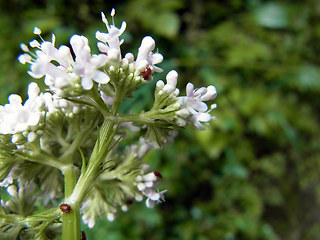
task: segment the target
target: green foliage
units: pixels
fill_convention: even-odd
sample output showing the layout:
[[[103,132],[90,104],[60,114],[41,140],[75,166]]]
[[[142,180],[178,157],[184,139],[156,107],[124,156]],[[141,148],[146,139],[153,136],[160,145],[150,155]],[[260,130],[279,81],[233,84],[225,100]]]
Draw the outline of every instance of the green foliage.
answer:
[[[182,90],[190,79],[199,86],[203,83],[216,85],[218,92],[217,109],[212,112],[218,119],[204,130],[194,133],[194,129],[183,131],[175,145],[167,147],[161,154],[155,151],[148,154],[147,161],[162,173],[168,192],[164,203],[151,210],[140,204],[133,205],[128,213],[123,213],[112,223],[101,220],[92,231],[82,226],[89,239],[137,239],[227,239],[264,239],[268,240],[285,239],[291,240],[298,239],[314,240],[320,238],[318,218],[320,206],[319,173],[320,169],[319,110],[320,78],[318,53],[320,49],[319,4],[317,0],[311,0],[306,3],[298,1],[253,1],[235,0],[224,2],[219,1],[153,0],[112,1],[107,3],[99,0],[88,1],[45,1],[39,5],[26,0],[20,2],[0,3],[0,42],[1,102],[5,104],[8,93],[21,91],[28,82],[24,67],[18,66],[16,59],[19,52],[18,44],[32,39],[32,26],[41,27],[45,33],[54,32],[60,40],[67,44],[67,40],[76,29],[94,36],[100,10],[107,12],[114,6],[117,11],[116,19],[124,19],[128,22],[129,34],[126,38],[129,47],[137,47],[144,35],[156,36],[159,50],[168,61],[163,63],[164,70],[166,65],[175,66],[179,74],[179,86]],[[152,99],[149,88],[144,88],[135,98],[122,107],[129,108],[131,101],[138,100],[143,109]],[[104,26],[100,24],[98,29],[103,30]]]

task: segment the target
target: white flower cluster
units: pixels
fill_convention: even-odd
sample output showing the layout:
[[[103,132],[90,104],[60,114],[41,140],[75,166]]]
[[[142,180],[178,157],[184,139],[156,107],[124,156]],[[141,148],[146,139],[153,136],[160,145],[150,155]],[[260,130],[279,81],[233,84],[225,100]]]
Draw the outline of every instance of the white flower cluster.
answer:
[[[165,84],[160,79],[157,83],[156,97],[160,98],[159,102],[163,103],[160,107],[166,106],[165,111],[169,111],[176,110],[176,117],[175,122],[180,126],[184,126],[191,121],[198,129],[203,130],[206,128],[200,122],[208,122],[214,118],[209,113],[212,109],[216,108],[216,104],[212,105],[209,110],[207,105],[204,101],[214,100],[217,94],[215,87],[211,85],[207,87],[202,87],[199,89],[195,89],[192,83],[187,83],[186,90],[187,96],[179,96],[180,90],[176,88],[178,76],[178,73],[173,70],[167,74],[166,79],[167,83]]]
[[[209,113],[212,109],[216,108],[216,104],[212,104],[209,111],[207,104],[203,102],[215,99],[217,94],[215,87],[211,85],[207,87],[203,87],[195,90],[192,83],[187,83],[186,90],[187,96],[179,97],[179,102],[183,108],[177,112],[178,116],[183,119],[190,119],[198,129],[203,130],[206,128],[200,122],[208,122],[214,118]]]
[[[55,46],[55,36],[52,34],[52,42],[44,41],[40,44],[37,40],[30,41],[30,46],[37,49],[34,54],[30,52],[29,48],[24,44],[20,46],[25,52],[24,54],[19,56],[19,61],[24,64],[27,63],[31,63],[31,71],[28,72],[32,77],[37,78],[45,77],[45,84],[58,93],[65,87],[69,85],[73,85],[77,86],[81,77],[81,84],[84,89],[91,89],[93,85],[93,81],[100,83],[108,83],[109,77],[104,72],[97,70],[106,64],[107,58],[104,54],[95,55],[91,55],[91,51],[86,37],[77,35],[73,35],[70,39],[70,44],[75,55],[75,60],[74,60],[68,47],[63,45],[58,50]],[[39,34],[41,33],[40,29],[35,28],[34,33]]]
[[[8,99],[10,103],[3,105],[5,106],[0,105],[0,134],[8,134],[12,135],[12,142],[17,143],[24,138],[29,142],[33,142],[41,132],[41,128],[45,115],[49,115],[58,111],[62,110],[68,117],[79,111],[79,107],[72,103],[48,92],[44,93],[40,93],[40,89],[36,83],[31,82],[28,87],[28,98],[22,105],[22,98],[16,94],[11,94]]]
[[[20,96],[15,94],[10,95],[8,99],[10,103],[0,107],[0,134],[14,134],[18,132],[24,132],[29,128],[37,125],[39,122],[42,115],[43,104],[44,104],[42,97],[38,95],[40,91],[36,83],[31,83],[28,88],[28,99],[22,106],[22,100]]]
[[[145,173],[147,174],[137,176],[136,180],[138,189],[143,195],[147,197],[146,201],[146,205],[149,209],[154,207],[156,202],[160,202],[164,200],[164,194],[166,190],[160,192],[156,190],[156,188],[159,184],[159,180],[160,178],[161,180],[162,176],[159,172],[156,171],[152,171],[154,172]],[[143,199],[139,199],[137,200],[141,200]]]
[[[99,90],[101,98],[107,106],[113,104],[113,94],[105,90],[110,80],[113,81],[111,76],[115,74],[122,75],[117,82],[110,82],[115,89],[119,83],[129,89],[144,82],[152,80],[152,73],[161,71],[163,70],[155,65],[163,62],[163,56],[159,53],[154,53],[155,46],[155,42],[153,38],[149,36],[144,37],[139,48],[136,61],[132,53],[127,53],[122,59],[121,48],[121,44],[125,41],[120,38],[126,28],[126,22],[123,21],[120,28],[115,27],[114,21],[110,24],[102,12],[102,21],[105,23],[108,33],[97,31],[96,36],[98,43],[98,47],[101,53],[91,55],[91,51],[86,37],[77,35],[73,35],[70,40],[71,49],[66,46],[55,47],[55,37],[53,34],[51,42],[43,40],[41,44],[36,40],[31,41],[29,45],[33,48],[39,49],[32,53],[26,45],[22,45],[22,49],[26,52],[19,57],[20,62],[32,64],[29,73],[32,77],[39,78],[45,76],[45,83],[54,94],[60,96],[65,96],[72,95],[69,87],[80,90],[88,90],[92,89],[94,81],[99,84]],[[187,96],[178,96],[180,92],[178,88],[176,88],[178,76],[177,72],[173,70],[166,75],[167,84],[162,81],[157,81],[157,95],[162,95],[161,99],[168,98],[170,99],[165,101],[159,100],[159,102],[166,103],[166,111],[176,111],[175,119],[175,123],[180,126],[184,126],[191,122],[199,129],[204,130],[203,124],[215,118],[208,113],[217,105],[212,105],[209,110],[207,105],[203,102],[215,99],[216,95],[216,90],[214,86],[204,87],[195,90],[192,83],[188,83],[186,88]],[[41,30],[35,27],[34,33],[40,36]],[[111,15],[113,20],[115,13],[113,8]],[[126,80],[125,84],[121,83],[121,80]],[[75,58],[72,57],[71,50],[74,54]]]
[[[109,221],[113,221],[118,215],[118,207],[124,212],[128,211],[131,204],[133,204],[134,200],[141,202],[146,197],[145,203],[148,208],[154,207],[156,203],[164,202],[164,195],[167,190],[159,191],[156,189],[160,184],[160,180],[162,179],[162,175],[156,171],[150,171],[150,166],[147,164],[141,161],[152,147],[145,139],[140,138],[140,145],[133,145],[127,148],[126,153],[118,166],[111,171],[106,171],[100,175],[101,182],[115,181],[118,185],[113,185],[113,191],[118,192],[113,195],[109,195],[108,192],[102,193],[100,187],[94,187],[86,199],[81,206],[82,219],[91,229],[95,224],[97,217],[106,217]],[[111,155],[109,161],[114,158]],[[107,159],[106,165],[110,164]]]
[[[134,61],[134,57],[132,53],[127,53],[122,60],[120,45],[124,42],[120,38],[126,27],[126,22],[123,21],[120,29],[113,24],[109,24],[104,14],[102,12],[102,19],[107,28],[108,33],[96,32],[96,38],[100,41],[97,45],[101,53],[91,55],[91,50],[88,43],[88,39],[84,36],[74,35],[70,38],[70,44],[72,49],[63,45],[58,48],[55,47],[55,36],[52,34],[52,42],[44,41],[40,35],[41,30],[37,28],[34,29],[34,33],[40,36],[42,40],[41,44],[36,39],[29,43],[30,47],[37,49],[34,54],[30,51],[28,46],[24,44],[20,46],[25,53],[19,56],[19,61],[24,64],[27,63],[31,64],[31,69],[28,73],[35,78],[40,78],[45,76],[45,84],[58,95],[65,96],[66,92],[62,91],[68,87],[89,90],[93,87],[93,82],[101,84],[107,84],[110,80],[109,74],[116,70],[129,70],[129,77],[138,83],[151,79],[151,73],[163,71],[155,65],[162,62],[163,58],[161,54],[152,52],[155,47],[155,42],[152,38],[148,36],[143,39],[139,49],[136,61]],[[111,14],[112,18],[115,13],[114,8]],[[104,71],[99,69],[108,66]],[[73,58],[71,52],[75,53]]]
[[[106,218],[110,221],[116,220],[115,219],[117,215],[117,209],[111,205],[107,203],[104,199],[99,199],[102,197],[100,196],[96,196],[99,194],[96,192],[94,192],[90,194],[95,196],[89,199],[88,199],[84,202],[83,203],[81,207],[82,219],[83,223],[88,225],[89,228],[93,228],[95,226],[96,220],[97,217],[106,216]],[[96,213],[97,209],[101,211],[98,214]]]

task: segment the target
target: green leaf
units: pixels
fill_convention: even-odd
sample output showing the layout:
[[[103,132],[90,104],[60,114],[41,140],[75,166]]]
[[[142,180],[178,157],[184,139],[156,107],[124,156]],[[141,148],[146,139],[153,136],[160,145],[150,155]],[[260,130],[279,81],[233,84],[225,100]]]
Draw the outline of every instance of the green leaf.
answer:
[[[147,139],[153,143],[155,143],[154,144],[156,148],[160,148],[164,146],[164,145],[167,141],[168,137],[170,134],[171,130],[167,128],[163,128],[152,126],[149,125],[147,131],[146,135],[146,139]]]

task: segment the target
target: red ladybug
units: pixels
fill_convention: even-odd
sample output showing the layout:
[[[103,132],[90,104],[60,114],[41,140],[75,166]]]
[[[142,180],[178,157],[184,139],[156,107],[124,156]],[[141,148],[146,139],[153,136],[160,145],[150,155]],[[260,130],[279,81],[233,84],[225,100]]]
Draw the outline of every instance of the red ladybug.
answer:
[[[60,210],[65,213],[67,213],[71,211],[71,206],[67,204],[64,203],[60,205]]]

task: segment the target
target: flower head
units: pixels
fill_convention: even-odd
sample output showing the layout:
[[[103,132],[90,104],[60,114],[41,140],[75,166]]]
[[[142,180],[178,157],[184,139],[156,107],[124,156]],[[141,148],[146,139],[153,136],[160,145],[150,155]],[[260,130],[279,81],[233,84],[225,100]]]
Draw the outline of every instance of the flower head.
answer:
[[[207,104],[202,101],[206,101],[215,99],[216,95],[216,90],[214,86],[203,87],[198,89],[194,89],[194,85],[192,83],[188,83],[186,89],[187,96],[178,97],[180,103],[183,108],[177,112],[177,115],[183,119],[190,119],[198,129],[203,130],[205,129],[201,122],[208,122],[215,117],[213,117],[208,113],[213,109],[217,106],[216,105],[212,105],[209,111]]]
[[[34,40],[30,42],[30,46],[37,49],[34,54],[30,52],[28,47],[25,45],[21,45],[22,50],[26,52],[19,56],[19,61],[24,64],[29,62],[31,65],[31,69],[28,73],[35,78],[40,78],[45,76],[45,83],[49,86],[51,90],[58,92],[67,86],[75,86],[80,78],[81,84],[83,89],[88,90],[92,88],[94,81],[98,83],[105,84],[109,82],[110,78],[106,73],[99,70],[107,61],[107,57],[103,54],[95,55],[91,55],[91,51],[86,37],[77,35],[73,35],[70,39],[70,43],[76,59],[73,59],[70,49],[66,46],[62,45],[58,50],[54,45],[56,36],[52,35],[52,42],[42,40],[44,41],[41,44]],[[34,31],[35,33],[39,33],[39,31]]]
[[[162,69],[154,65],[161,63],[163,60],[163,56],[159,53],[153,53],[152,51],[154,50],[155,46],[155,42],[153,38],[149,36],[145,36],[147,37],[144,37],[138,50],[138,53],[137,58],[135,62],[136,74],[138,74],[145,71],[146,68],[148,68],[153,72],[162,72]]]
[[[121,51],[120,46],[123,42],[124,41],[119,39],[119,38],[126,28],[126,23],[127,22],[123,21],[121,27],[117,28],[114,23],[110,26],[103,12],[101,12],[102,20],[105,24],[107,28],[108,32],[109,33],[103,33],[99,31],[96,32],[96,37],[100,42],[97,44],[100,51],[108,56],[108,58],[113,60],[120,61],[121,59]],[[114,8],[111,13],[112,19],[115,13]]]
[[[110,79],[108,75],[98,69],[107,63],[107,58],[104,54],[94,55],[91,56],[90,49],[88,44],[88,40],[85,36],[73,35],[70,40],[70,43],[75,54],[74,73],[82,78],[81,83],[83,88],[87,90],[91,89],[93,85],[93,81],[98,82],[96,83],[104,84],[108,83]]]
[[[34,127],[38,124],[40,120],[43,115],[42,111],[44,102],[41,96],[38,95],[40,91],[36,83],[30,83],[28,89],[28,94],[29,98],[22,106],[22,100],[20,96],[15,94],[10,95],[8,99],[10,103],[0,107],[0,134],[14,134],[18,132],[22,132],[27,130],[32,127]]]
[[[159,180],[160,178],[161,180],[162,176],[159,172],[156,171],[152,171],[154,172],[150,172],[143,175],[139,175],[136,179],[137,183],[137,187],[139,191],[141,191],[142,194],[147,197],[146,202],[146,206],[149,208],[153,208],[156,202],[160,202],[164,200],[164,193],[168,191],[165,190],[160,192],[161,191],[156,190],[156,188],[159,184]]]

